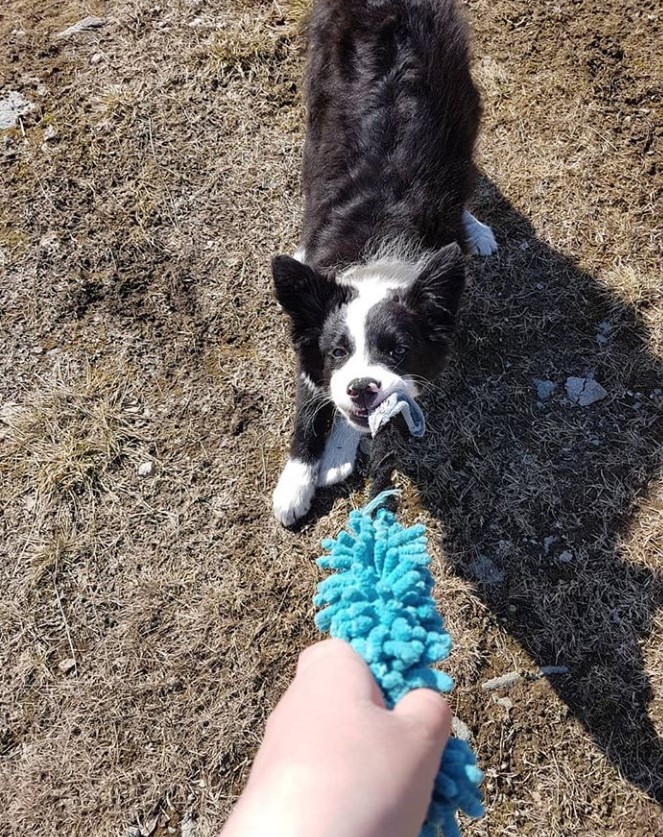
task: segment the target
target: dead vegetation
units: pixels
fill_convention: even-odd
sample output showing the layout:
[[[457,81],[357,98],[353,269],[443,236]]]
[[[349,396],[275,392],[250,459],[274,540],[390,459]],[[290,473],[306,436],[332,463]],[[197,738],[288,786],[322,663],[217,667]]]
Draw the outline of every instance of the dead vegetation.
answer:
[[[0,210],[0,639],[0,803],[5,834],[212,835],[240,789],[267,715],[288,680],[298,651],[313,640],[311,597],[319,574],[312,561],[321,538],[337,531],[364,495],[361,478],[321,499],[316,516],[297,535],[281,531],[270,517],[268,497],[286,447],[292,379],[287,332],[270,296],[267,262],[275,251],[292,251],[297,241],[302,110],[298,92],[302,56],[296,28],[305,3],[193,0],[41,3],[8,0],[1,16],[0,91],[19,90],[36,108],[0,137],[3,206]],[[428,401],[432,432],[405,459],[403,516],[428,522],[440,601],[457,645],[449,667],[459,683],[453,705],[472,730],[486,776],[487,818],[464,829],[468,835],[646,835],[660,832],[663,785],[663,479],[663,297],[661,291],[661,124],[660,8],[652,2],[531,4],[513,0],[470,0],[477,70],[485,107],[477,213],[494,226],[502,248],[498,258],[474,265],[452,368]],[[566,399],[565,379],[592,373],[609,395],[584,409]],[[481,682],[515,669],[525,676],[509,693],[484,693]],[[56,34],[89,13],[107,18],[105,27],[60,40]],[[537,400],[534,378],[555,384],[550,401]],[[535,676],[543,665],[567,666],[569,675]]]

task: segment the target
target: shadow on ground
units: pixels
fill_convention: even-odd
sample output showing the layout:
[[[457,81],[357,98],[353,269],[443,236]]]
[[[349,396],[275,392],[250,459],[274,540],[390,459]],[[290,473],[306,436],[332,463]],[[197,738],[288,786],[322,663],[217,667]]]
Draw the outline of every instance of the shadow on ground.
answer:
[[[445,527],[445,552],[455,573],[475,583],[480,597],[538,665],[568,666],[569,674],[551,677],[553,688],[626,779],[663,803],[663,746],[649,717],[650,686],[640,647],[663,600],[662,578],[654,569],[657,532],[639,532],[637,545],[626,548],[632,518],[660,467],[663,438],[663,411],[658,388],[663,380],[661,363],[647,351],[647,332],[636,309],[538,239],[530,225],[491,184],[485,185],[482,218],[493,225],[502,246],[499,256],[477,266],[458,333],[455,360],[441,388],[430,394],[428,412],[431,433],[404,453],[401,467],[417,485],[422,502]],[[568,399],[565,387],[567,377],[593,375],[608,393],[603,400],[582,408]],[[538,400],[533,379],[552,381],[556,386],[548,401]]]

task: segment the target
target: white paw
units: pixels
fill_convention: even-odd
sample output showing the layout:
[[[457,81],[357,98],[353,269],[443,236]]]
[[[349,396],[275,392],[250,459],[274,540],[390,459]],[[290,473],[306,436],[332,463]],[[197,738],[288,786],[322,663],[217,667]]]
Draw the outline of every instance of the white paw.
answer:
[[[315,491],[318,471],[318,463],[311,465],[296,459],[288,459],[283,471],[272,496],[273,513],[283,526],[290,526],[305,515],[309,511]]]
[[[495,237],[491,228],[477,220],[467,209],[463,214],[463,219],[466,235],[466,239],[469,251],[472,255],[489,256],[497,252],[498,246]]]
[[[362,434],[350,426],[342,416],[338,415],[335,420],[326,444],[318,475],[317,485],[321,487],[330,486],[342,482],[353,472],[358,447]]]

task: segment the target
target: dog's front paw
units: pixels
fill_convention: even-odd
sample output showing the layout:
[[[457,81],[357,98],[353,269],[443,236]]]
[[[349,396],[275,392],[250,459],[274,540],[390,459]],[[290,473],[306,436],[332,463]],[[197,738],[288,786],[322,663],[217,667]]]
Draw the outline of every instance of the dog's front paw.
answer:
[[[353,471],[359,442],[362,434],[350,426],[344,418],[338,415],[326,444],[317,479],[317,485],[321,487],[332,486],[345,480]]]
[[[498,248],[497,242],[490,226],[484,224],[474,217],[470,212],[466,210],[463,217],[465,229],[467,244],[470,254],[484,256],[490,256],[497,252]]]
[[[318,472],[318,464],[312,465],[296,459],[289,458],[273,493],[272,500],[274,515],[281,524],[287,527],[292,525],[307,514],[310,508],[315,491]]]

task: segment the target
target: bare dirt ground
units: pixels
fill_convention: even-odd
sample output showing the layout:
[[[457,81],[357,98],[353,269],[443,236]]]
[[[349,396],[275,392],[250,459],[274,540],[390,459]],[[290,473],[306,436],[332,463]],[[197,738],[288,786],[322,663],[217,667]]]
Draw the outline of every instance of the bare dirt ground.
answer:
[[[311,604],[319,539],[337,532],[366,494],[362,478],[321,498],[312,519],[297,533],[284,532],[270,517],[269,496],[287,444],[293,362],[284,322],[270,296],[269,257],[296,246],[300,209],[298,171],[302,138],[300,4],[261,0],[4,1],[0,13],[0,96],[18,91],[35,107],[0,136],[0,806],[3,835],[213,835],[242,786],[266,716],[290,678],[298,652],[316,638]],[[563,0],[534,4],[520,0],[469,0],[468,11],[475,34],[475,69],[485,106],[476,212],[495,227],[500,255],[474,264],[450,373],[427,397],[431,433],[405,457],[402,516],[428,522],[438,596],[457,646],[446,668],[458,679],[452,706],[472,731],[486,779],[487,817],[464,828],[466,835],[648,835],[663,832],[663,393],[661,7],[653,0]],[[566,380],[590,374],[608,394],[585,408],[567,398]],[[104,27],[59,39],[57,34],[89,13],[107,19]],[[484,691],[485,680],[514,670],[523,676],[509,691]],[[549,400],[538,400],[534,378],[555,383]],[[546,665],[564,666],[569,673],[538,676]]]

